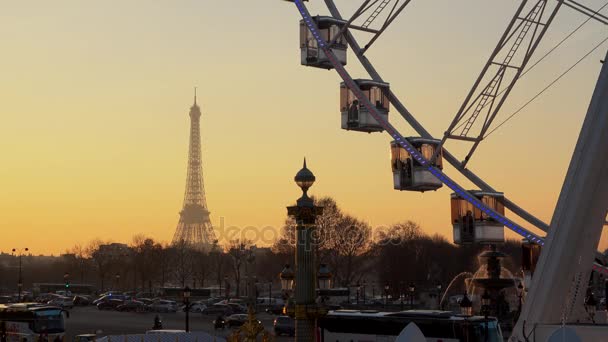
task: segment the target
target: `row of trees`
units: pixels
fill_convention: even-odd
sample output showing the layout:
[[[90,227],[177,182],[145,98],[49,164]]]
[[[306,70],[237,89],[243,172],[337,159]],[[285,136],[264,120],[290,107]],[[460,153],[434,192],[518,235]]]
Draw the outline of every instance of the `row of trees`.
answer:
[[[368,224],[350,215],[344,213],[333,199],[329,197],[315,199],[315,204],[324,207],[323,213],[317,220],[317,231],[315,235],[318,251],[318,263],[328,264],[334,276],[334,286],[345,287],[363,283],[374,284],[379,288],[389,285],[390,291],[402,291],[402,287],[412,282],[419,286],[433,287],[439,284],[445,286],[459,273],[465,271],[475,271],[479,266],[477,258],[483,247],[475,245],[463,246],[455,246],[442,236],[426,234],[417,223],[410,221],[401,222],[385,228],[373,230]],[[293,255],[295,243],[295,222],[289,217],[283,228],[281,236],[272,249],[286,255]],[[514,273],[519,270],[521,262],[521,246],[519,241],[512,240],[500,247],[502,251],[512,256],[502,264]]]
[[[95,284],[100,290],[115,289],[145,291],[152,292],[155,288],[169,286],[184,287],[225,286],[230,283],[232,294],[242,294],[243,277],[255,276],[258,281],[276,289],[279,282],[278,275],[285,263],[293,263],[295,248],[295,221],[287,217],[279,238],[271,248],[256,248],[253,241],[243,239],[230,241],[223,246],[216,243],[207,251],[192,249],[185,243],[169,245],[142,235],[136,235],[128,246],[117,244],[111,249],[107,249],[112,241],[93,240],[87,246],[76,245],[58,258],[24,257],[24,277],[26,287],[33,282],[62,282],[64,273],[69,273],[71,282]],[[343,212],[332,197],[315,198],[316,204],[324,207],[323,214],[318,218],[315,238],[317,243],[318,263],[326,263],[332,271],[334,287],[347,287],[362,283],[373,284],[379,288],[389,285],[395,292],[405,284],[412,282],[421,287],[447,283],[460,272],[477,270],[478,266],[476,256],[482,251],[480,246],[455,246],[441,236],[425,234],[419,225],[411,221],[398,223],[384,229],[372,229],[367,223]],[[14,267],[16,259],[8,260],[9,255],[0,256],[0,287],[13,287],[12,273],[16,276]],[[520,266],[520,246],[518,241],[508,241],[500,249],[513,257],[503,264],[515,273]]]

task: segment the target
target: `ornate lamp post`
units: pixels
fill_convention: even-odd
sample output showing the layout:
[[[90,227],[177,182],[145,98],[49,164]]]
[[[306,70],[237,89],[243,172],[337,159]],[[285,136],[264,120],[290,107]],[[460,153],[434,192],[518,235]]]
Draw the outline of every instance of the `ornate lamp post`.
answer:
[[[469,341],[469,334],[468,321],[467,317],[473,316],[472,315],[472,302],[469,298],[465,289],[464,295],[460,302],[460,308],[461,314],[466,317],[464,317],[464,323],[463,327],[464,331],[465,341]]]
[[[410,298],[410,309],[413,309],[414,305],[414,304],[415,286],[413,282],[411,283],[410,284],[408,290],[409,290]]]
[[[22,279],[22,260],[23,252],[25,251],[26,252],[30,250],[27,247],[22,249],[17,249],[13,248],[12,250],[13,254],[18,251],[19,265],[18,284],[17,283],[18,289],[18,301],[21,301],[22,295],[23,280]]]
[[[186,286],[183,291],[183,300],[184,300],[186,316],[185,321],[185,328],[186,332],[189,332],[189,321],[190,303],[191,289],[187,286]]]
[[[460,302],[460,310],[462,315],[465,316],[472,316],[472,303],[465,290],[463,297]]]
[[[321,264],[317,276],[319,289],[321,292],[320,297],[321,295],[321,302],[324,303],[326,299],[326,297],[323,293],[330,289],[331,287],[332,274],[326,264]]]
[[[481,298],[481,310],[485,320],[485,340],[487,341],[488,339],[489,327],[488,328],[489,323],[489,319],[488,317],[490,312],[491,298],[487,290],[486,288]]]
[[[288,207],[288,215],[294,217],[296,224],[296,263],[297,267],[295,277],[297,281],[297,285],[295,289],[295,329],[296,341],[313,341],[315,338],[315,323],[318,316],[323,313],[320,307],[315,304],[316,294],[316,287],[317,283],[316,278],[315,261],[315,245],[313,237],[314,226],[317,216],[322,215],[323,207],[315,206],[313,201],[307,194],[308,189],[314,184],[316,178],[312,172],[306,167],[306,160],[304,160],[303,168],[298,172],[294,178],[296,183],[302,190],[303,194],[297,201],[297,205]]]

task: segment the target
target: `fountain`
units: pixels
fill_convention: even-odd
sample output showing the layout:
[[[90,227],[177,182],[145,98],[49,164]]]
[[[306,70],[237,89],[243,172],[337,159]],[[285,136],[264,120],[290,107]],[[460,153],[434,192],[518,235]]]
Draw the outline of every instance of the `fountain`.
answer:
[[[504,253],[497,251],[496,245],[490,245],[490,248],[479,255],[479,259],[481,266],[474,275],[474,276],[465,280],[466,288],[468,293],[473,299],[477,314],[492,316],[497,317],[501,323],[501,327],[506,331],[510,331],[513,323],[519,312],[511,310],[513,308],[517,309],[516,304],[513,300],[517,298],[516,287],[520,281],[513,277],[512,273],[506,269],[502,267],[502,261],[508,256]],[[484,312],[479,299],[486,294],[489,298],[489,306],[486,308],[487,312]]]

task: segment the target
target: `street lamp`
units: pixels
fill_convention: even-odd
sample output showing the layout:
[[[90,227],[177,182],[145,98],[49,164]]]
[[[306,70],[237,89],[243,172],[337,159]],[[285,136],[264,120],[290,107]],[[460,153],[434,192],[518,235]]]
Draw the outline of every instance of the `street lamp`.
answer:
[[[23,252],[25,251],[26,252],[30,250],[27,247],[22,249],[17,249],[13,248],[12,250],[13,254],[18,251],[19,265],[19,269],[18,282],[17,287],[18,285],[18,301],[21,301],[22,289],[23,285],[22,274],[22,260]]]
[[[464,331],[465,341],[469,341],[469,329],[467,317],[473,316],[472,315],[473,311],[472,310],[472,302],[469,298],[465,289],[463,297],[460,302],[460,309],[461,313],[464,317],[464,322],[463,327]]]
[[[462,315],[465,316],[472,316],[472,303],[465,290],[463,297],[460,302],[460,310]]]
[[[228,278],[229,277],[225,275],[224,278],[224,285],[225,283],[224,292],[224,297],[227,298],[229,297],[230,293],[230,286]]]
[[[186,286],[183,291],[183,300],[184,300],[186,316],[185,327],[186,332],[189,332],[189,319],[190,303],[191,289],[187,286]]]
[[[329,290],[331,287],[331,283],[332,275],[329,269],[326,264],[321,264],[319,270],[317,277],[318,279],[319,285],[319,289],[324,290]]]
[[[440,283],[439,283],[436,285],[437,293],[438,309],[440,310],[442,309],[441,304],[442,295],[441,297],[442,284]]]
[[[363,297],[363,303],[365,306],[366,302],[366,290],[367,284],[366,280],[364,280],[362,285],[363,289],[363,293],[362,291]]]
[[[387,283],[384,288],[385,294],[385,306],[389,305],[388,304],[388,296],[390,288],[388,283]]]
[[[585,308],[591,319],[592,323],[596,324],[595,323],[595,320],[594,320],[596,312],[596,308],[597,302],[593,294],[593,292],[589,292],[589,294],[585,299]]]
[[[400,281],[399,285],[399,292],[400,306],[400,310],[402,310],[403,312],[404,306],[405,293],[404,282],[402,281]]]
[[[361,286],[359,282],[357,282],[356,285],[356,304],[359,305],[359,301],[361,289]]]
[[[284,292],[287,293],[293,289],[294,277],[294,273],[289,264],[285,264],[284,268],[281,272],[279,276],[279,277],[281,281],[281,287]]]
[[[296,341],[310,341],[315,339],[316,333],[316,322],[317,318],[324,315],[325,309],[316,303],[317,297],[316,290],[317,286],[316,277],[317,272],[315,263],[316,243],[314,238],[316,217],[323,213],[323,207],[316,206],[312,198],[307,195],[307,191],[314,183],[317,177],[307,168],[305,158],[303,166],[293,179],[302,191],[302,196],[296,201],[296,205],[287,207],[288,215],[296,221],[296,243],[295,258],[297,267],[296,271],[297,287],[294,297],[295,303],[295,333]],[[281,278],[282,282],[289,283],[288,279]]]
[[[409,284],[410,302],[410,309],[413,309],[414,303],[415,286],[413,282]]]
[[[319,286],[321,302],[324,303],[327,297],[327,292],[331,287],[332,274],[326,264],[321,264],[317,276]]]
[[[115,288],[116,286],[116,291],[118,291],[120,278],[120,274],[116,273],[115,277],[116,283]]]

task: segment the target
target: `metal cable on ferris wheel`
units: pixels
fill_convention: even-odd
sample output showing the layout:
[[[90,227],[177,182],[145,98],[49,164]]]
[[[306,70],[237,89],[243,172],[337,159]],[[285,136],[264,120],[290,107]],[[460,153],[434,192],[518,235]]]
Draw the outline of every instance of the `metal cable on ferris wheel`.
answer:
[[[455,136],[448,132],[441,141],[434,139],[403,105],[380,76],[364,54],[376,40],[410,2],[397,0],[379,30],[369,29],[370,25],[392,0],[373,1],[365,0],[349,20],[343,20],[332,0],[324,0],[332,16],[311,16],[302,0],[287,0],[295,3],[302,17],[300,28],[301,65],[336,70],[342,79],[341,90],[341,113],[343,129],[372,133],[386,130],[395,140],[391,143],[392,161],[395,189],[413,191],[437,190],[444,184],[453,190],[452,199],[452,222],[454,226],[454,239],[456,243],[493,243],[504,241],[504,225],[532,243],[544,245],[544,239],[504,216],[505,206],[518,216],[544,231],[548,231],[548,225],[527,212],[495,190],[464,166],[479,144],[534,52],[563,2],[559,0],[548,16],[544,15],[548,0],[539,0],[530,8],[526,7],[528,0],[523,0],[450,127],[451,131],[466,119],[460,140],[464,140],[484,108],[489,107],[477,138],[467,139],[474,143],[464,162],[460,162],[443,147],[446,140]],[[353,79],[345,69],[347,45],[351,47],[365,69],[372,76],[371,80]],[[404,138],[388,120],[389,103],[393,105],[409,124],[422,136]],[[444,158],[466,177],[482,189],[468,191],[447,176],[441,169]],[[373,33],[372,38],[362,50],[349,29]],[[524,55],[518,64],[511,63],[531,31]],[[478,87],[492,66],[499,68],[484,88]],[[353,25],[354,21],[375,5],[375,9],[361,26]],[[500,87],[507,76],[507,69],[514,69],[516,74],[509,76],[507,87],[500,93]],[[596,262],[592,270],[608,274],[608,268]],[[474,223],[474,231],[467,231],[467,221]],[[508,49],[504,48],[515,37]],[[498,99],[497,107],[492,105]]]

